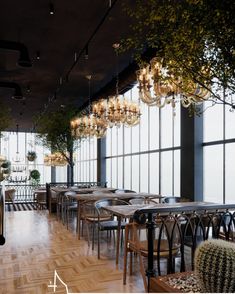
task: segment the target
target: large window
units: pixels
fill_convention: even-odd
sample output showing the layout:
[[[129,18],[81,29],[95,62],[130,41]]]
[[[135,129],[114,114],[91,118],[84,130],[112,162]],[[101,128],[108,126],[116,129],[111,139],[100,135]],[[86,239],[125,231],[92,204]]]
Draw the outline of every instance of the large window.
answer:
[[[75,153],[75,158],[74,177],[74,181],[83,182],[96,182],[97,180],[97,139],[95,138],[90,138],[86,140],[82,140],[79,144],[79,147]]]
[[[204,130],[203,151],[204,165],[203,167],[204,171],[203,176],[204,174],[204,200],[221,203],[234,203],[235,187],[234,181],[235,175],[235,113],[230,111],[229,107],[224,105],[219,104],[209,107],[211,105],[210,101],[205,103],[206,110],[204,113]]]
[[[108,130],[106,138],[106,174],[108,185],[117,188],[130,189],[139,192],[159,193],[163,195],[180,195],[180,105],[177,104],[175,112],[169,104],[160,109],[156,106],[150,107],[140,101],[141,109],[141,116],[139,125],[132,127],[114,127]],[[125,95],[129,99],[138,101],[138,89],[136,85],[132,90],[128,91]]]
[[[16,132],[3,132],[1,139],[1,154],[11,161],[12,171],[9,179],[9,183],[20,184],[29,184],[29,174],[31,170],[36,169],[40,172],[40,184],[44,184],[51,181],[51,168],[47,166],[44,166],[44,155],[50,153],[50,151],[42,146],[36,145],[35,140],[36,135],[32,133],[28,133],[18,132],[18,144],[17,143],[17,136]],[[37,155],[36,160],[32,162],[28,161],[26,157],[28,151],[35,151]],[[17,151],[17,144],[19,149]],[[16,156],[18,157],[16,160]]]

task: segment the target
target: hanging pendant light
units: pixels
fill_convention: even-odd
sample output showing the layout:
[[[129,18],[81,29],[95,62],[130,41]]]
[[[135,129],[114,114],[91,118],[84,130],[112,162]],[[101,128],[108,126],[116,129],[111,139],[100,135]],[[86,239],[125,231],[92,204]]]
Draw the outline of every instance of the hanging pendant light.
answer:
[[[19,134],[18,133],[19,129],[19,125],[17,123],[16,128],[16,135],[17,143],[16,141],[17,145],[17,149],[15,157],[12,158],[13,162],[17,163],[21,163],[23,161],[23,157],[20,156],[19,151],[19,136],[18,138]]]

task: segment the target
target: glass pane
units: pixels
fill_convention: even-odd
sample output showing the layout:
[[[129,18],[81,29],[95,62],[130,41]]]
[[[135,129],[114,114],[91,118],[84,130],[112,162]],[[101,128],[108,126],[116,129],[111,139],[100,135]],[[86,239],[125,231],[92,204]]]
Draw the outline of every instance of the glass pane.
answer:
[[[181,195],[180,190],[180,150],[176,150],[175,152],[174,150],[174,187],[173,196],[179,196]]]
[[[159,154],[158,152],[156,153],[150,153],[150,163],[149,161],[150,167],[150,176],[149,174],[150,180],[150,193],[159,193]]]
[[[157,107],[149,107],[150,115],[150,134],[149,132],[150,140],[150,150],[154,150],[159,149],[159,108]]]
[[[107,131],[106,140],[106,156],[111,156],[111,139],[112,129],[109,128]]]
[[[123,126],[122,126],[118,128],[117,127],[117,131],[118,135],[117,133],[118,139],[117,138],[118,147],[118,155],[122,155],[123,153]]]
[[[97,160],[94,160],[94,181],[97,182]]]
[[[168,147],[172,147],[173,142],[172,141],[172,130],[173,132],[172,125],[172,118],[173,110],[171,106],[170,105],[166,105],[166,106],[161,109],[160,108],[161,114],[161,147],[164,148]]]
[[[134,155],[136,156],[132,156],[132,187],[131,189],[137,192],[139,192],[139,155]]]
[[[112,156],[113,156],[117,155],[117,128],[115,125],[112,129]]]
[[[203,192],[204,196],[204,200],[210,202],[223,203],[223,146],[221,145],[217,145],[215,146],[205,146],[204,149],[204,155],[203,153],[204,159],[203,173],[204,175],[203,179],[204,183]]]
[[[231,112],[228,106],[226,106],[225,111],[225,137],[226,139],[235,138],[235,111]]]
[[[235,143],[229,143],[231,144],[226,144],[225,149],[225,203],[227,204],[231,203],[235,203],[235,196],[234,198],[235,192],[235,187],[234,183],[235,175]]]
[[[112,179],[111,177],[112,181],[112,187],[114,188],[118,188],[117,185],[117,158],[112,158],[112,173],[111,175]]]
[[[204,137],[203,141],[206,142],[218,140],[222,140],[223,138],[223,106],[219,104],[215,104],[213,107],[209,107],[211,106],[211,102],[210,101],[206,101],[205,103],[204,101],[204,109],[206,109],[206,110],[203,115],[203,119]]]
[[[148,132],[149,134],[148,125],[148,110],[149,108],[147,104],[143,103],[141,103],[141,112],[142,114],[140,120],[140,149],[141,151],[145,151],[148,150]]]
[[[132,128],[130,127],[124,127],[124,154],[128,154],[131,153],[131,132]]]
[[[117,184],[118,188],[122,189],[123,187],[123,157],[120,157],[116,160],[118,160],[118,182]]]
[[[164,196],[169,196],[173,195],[172,186],[172,151],[168,151],[166,152],[162,152],[161,155],[161,189],[160,193]]]
[[[144,154],[140,155],[140,191],[148,193],[148,176],[149,178],[148,171],[148,154]]]
[[[112,186],[111,175],[111,159],[106,159],[106,175],[107,187],[111,187]]]
[[[124,159],[124,179],[123,188],[126,189],[131,189],[131,156],[125,156]]]
[[[180,137],[181,133],[180,128],[181,114],[180,107],[181,109],[180,103],[176,103],[175,114],[173,117],[174,121],[174,146],[176,147],[180,146],[180,139],[181,139]]]
[[[139,152],[140,148],[139,143],[139,125],[135,125],[137,126],[133,126],[132,129],[132,153],[137,152]]]

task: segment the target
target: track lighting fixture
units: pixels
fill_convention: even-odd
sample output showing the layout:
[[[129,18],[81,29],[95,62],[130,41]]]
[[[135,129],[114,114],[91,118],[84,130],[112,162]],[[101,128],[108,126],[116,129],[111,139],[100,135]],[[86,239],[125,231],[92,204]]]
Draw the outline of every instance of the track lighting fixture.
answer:
[[[51,1],[49,5],[50,11],[50,15],[54,15],[54,11],[55,13],[54,9],[54,5]]]
[[[36,54],[36,59],[39,60],[40,60],[40,51],[37,51]]]
[[[88,57],[88,44],[85,48],[85,58],[87,61]]]

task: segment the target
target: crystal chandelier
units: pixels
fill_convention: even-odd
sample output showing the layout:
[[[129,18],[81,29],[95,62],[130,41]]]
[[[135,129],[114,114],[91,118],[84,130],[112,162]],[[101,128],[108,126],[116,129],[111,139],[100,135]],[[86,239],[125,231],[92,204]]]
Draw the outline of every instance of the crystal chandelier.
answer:
[[[103,118],[95,116],[91,111],[91,103],[90,92],[91,84],[90,86],[91,80],[91,75],[87,75],[86,78],[88,79],[89,87],[89,92],[88,99],[89,103],[88,114],[74,119],[70,122],[71,132],[72,132],[72,136],[78,139],[84,139],[95,136],[98,138],[101,138],[106,135],[107,128],[108,126],[107,122]]]
[[[191,80],[187,80],[180,77],[176,77],[170,73],[168,69],[163,66],[162,59],[156,57],[151,60],[149,64],[136,72],[137,76],[138,85],[139,91],[139,96],[142,101],[150,106],[155,105],[159,107],[163,107],[167,104],[171,104],[172,107],[175,107],[175,104],[178,100],[181,101],[182,106],[187,108],[192,104],[199,104],[208,99],[209,97],[209,91]]]
[[[56,152],[48,155],[45,155],[44,160],[44,165],[47,166],[63,166],[67,165],[67,161],[64,157],[60,152]]]
[[[117,96],[112,96],[107,100],[103,99],[97,102],[93,103],[92,110],[92,112],[95,118],[103,121],[107,121],[108,128],[109,127],[113,127],[114,125],[119,126],[123,124],[126,126],[133,126],[139,123],[140,115],[140,109],[138,104],[134,102],[130,101],[129,101],[124,97],[119,96],[121,95],[115,95]]]

